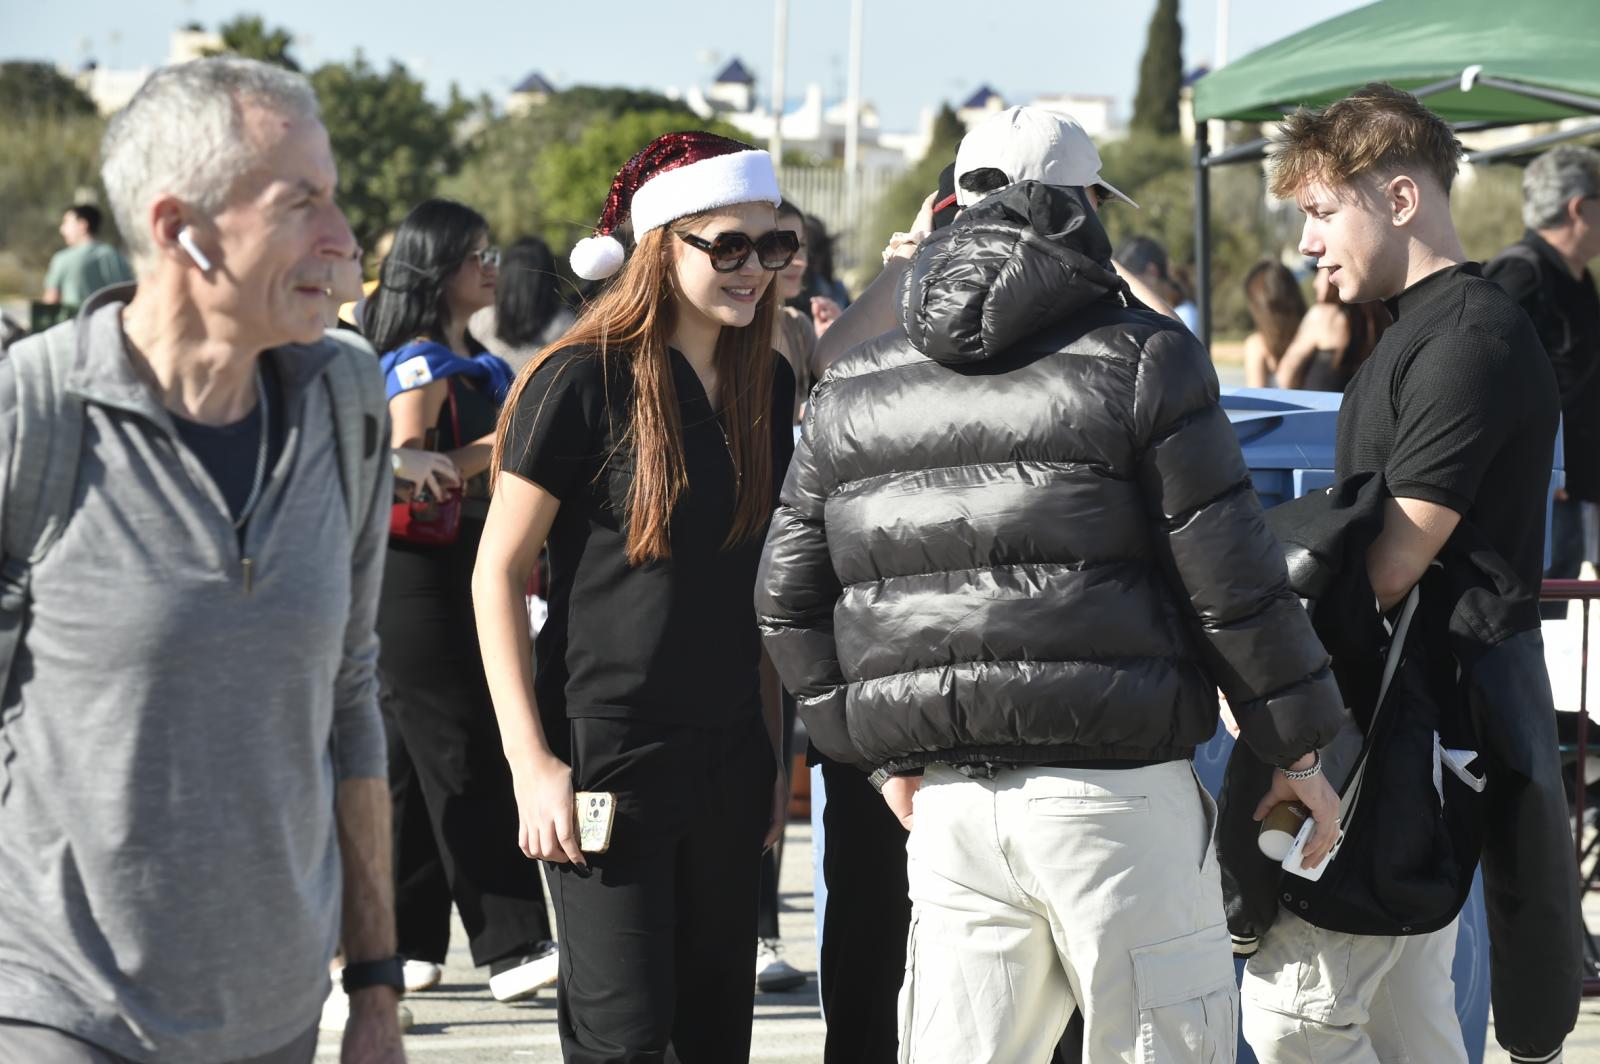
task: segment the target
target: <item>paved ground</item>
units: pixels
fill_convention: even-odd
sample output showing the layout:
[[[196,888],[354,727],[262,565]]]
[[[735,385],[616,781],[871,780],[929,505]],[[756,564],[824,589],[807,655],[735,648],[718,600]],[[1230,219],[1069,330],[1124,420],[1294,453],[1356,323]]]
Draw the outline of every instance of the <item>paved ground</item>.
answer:
[[[499,1005],[488,994],[485,975],[472,968],[458,923],[442,987],[406,999],[417,1021],[405,1040],[409,1058],[419,1064],[473,1064],[559,1061],[553,991],[525,1005]],[[771,1064],[815,1064],[820,1061],[824,1030],[816,999],[814,976],[801,991],[779,995],[758,995],[751,1060]],[[811,831],[808,823],[790,824],[782,880],[781,925],[789,961],[806,972],[816,972],[811,897]],[[1600,1064],[1600,998],[1585,1002],[1577,1030],[1567,1044],[1566,1064]],[[337,1060],[338,1036],[324,1034],[318,1061]],[[1509,1064],[1510,1057],[1495,1047],[1491,1033],[1485,1064]],[[1600,904],[1592,898],[1588,905],[1590,927],[1600,928]]]
[[[407,1057],[419,1064],[485,1064],[489,1062],[560,1062],[553,990],[528,1003],[501,1006],[487,992],[487,973],[472,968],[464,934],[456,921],[445,979],[438,989],[406,998],[417,1023],[406,1036]],[[805,986],[790,994],[758,995],[751,1060],[774,1064],[811,1064],[820,1061],[824,1030],[817,1001],[814,973]],[[788,829],[781,881],[780,929],[784,937],[786,959],[798,968],[813,974],[817,966],[813,934],[811,829],[809,823],[792,823]],[[324,1034],[319,1050],[318,1061],[337,1060],[338,1035]]]

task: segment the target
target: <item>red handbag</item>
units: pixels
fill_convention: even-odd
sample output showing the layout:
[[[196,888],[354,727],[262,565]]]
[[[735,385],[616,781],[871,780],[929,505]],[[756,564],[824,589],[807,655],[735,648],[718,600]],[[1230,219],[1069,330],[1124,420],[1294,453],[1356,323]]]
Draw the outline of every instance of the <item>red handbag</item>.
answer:
[[[393,502],[391,510],[390,537],[394,540],[423,545],[440,546],[453,544],[459,536],[462,511],[462,489],[460,484],[447,488],[442,497],[436,498],[419,487],[409,500]],[[448,407],[455,441],[460,442],[459,418],[452,379],[446,378]],[[428,449],[434,448],[433,433],[430,429]]]

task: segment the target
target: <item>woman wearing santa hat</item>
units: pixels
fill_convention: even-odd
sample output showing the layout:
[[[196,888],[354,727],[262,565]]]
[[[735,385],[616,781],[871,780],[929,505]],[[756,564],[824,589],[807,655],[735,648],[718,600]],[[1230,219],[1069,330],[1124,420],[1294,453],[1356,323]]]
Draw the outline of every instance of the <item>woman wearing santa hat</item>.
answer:
[[[776,303],[773,278],[799,250],[793,233],[777,227],[778,187],[768,153],[713,134],[692,131],[659,137],[626,164],[614,181],[596,235],[580,242],[571,259],[580,277],[610,280],[568,333],[521,371],[503,410],[492,464],[499,474],[473,580],[481,647],[515,787],[523,853],[546,862],[561,942],[560,1033],[567,1061],[661,1060],[669,1045],[683,1063],[746,1059],[750,1035],[759,857],[777,835],[788,793],[775,748],[777,692],[762,693],[752,592],[763,539],[792,450],[793,373],[771,344]],[[581,852],[574,793],[611,794],[615,817],[603,852]],[[550,617],[530,654],[522,590],[548,543]]]

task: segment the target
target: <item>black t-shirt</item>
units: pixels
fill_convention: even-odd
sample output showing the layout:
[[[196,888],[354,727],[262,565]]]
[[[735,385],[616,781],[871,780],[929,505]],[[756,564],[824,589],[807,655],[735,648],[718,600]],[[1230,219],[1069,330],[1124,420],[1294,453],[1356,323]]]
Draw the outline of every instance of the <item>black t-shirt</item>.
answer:
[[[633,455],[626,441],[632,380],[628,356],[612,351],[604,361],[591,349],[572,349],[555,354],[528,380],[514,413],[502,468],[543,487],[561,501],[548,541],[550,568],[549,617],[536,642],[536,694],[548,733],[569,717],[597,717],[710,727],[742,724],[759,711],[759,641],[753,605],[755,577],[766,529],[746,541],[725,548],[736,501],[735,473],[725,433],[691,365],[675,350],[669,356],[680,407],[687,484],[670,519],[671,558],[632,567],[626,562],[625,504],[631,487]],[[771,409],[762,412],[772,430],[772,502],[774,506],[793,451],[794,377],[785,359],[773,352]]]
[[[1468,263],[1435,272],[1388,302],[1395,320],[1349,385],[1338,417],[1336,475],[1383,471],[1392,496],[1415,498],[1449,507],[1480,529],[1533,592],[1541,581],[1546,508],[1559,406],[1555,377],[1527,315],[1496,285],[1482,278],[1478,264]]]
[[[217,426],[203,424],[172,415],[174,426],[183,444],[193,453],[222,494],[231,516],[236,522],[254,487],[260,457],[262,408],[259,402],[243,419],[230,424]],[[269,421],[266,462],[261,472],[262,491],[283,449],[287,424],[281,383],[271,355],[262,355],[259,362]]]
[[[1589,270],[1575,277],[1557,251],[1531,229],[1518,244],[1502,253],[1484,267],[1484,276],[1500,285],[1528,313],[1554,368],[1561,395],[1565,466],[1567,490],[1577,498],[1600,502],[1600,371],[1600,298]]]

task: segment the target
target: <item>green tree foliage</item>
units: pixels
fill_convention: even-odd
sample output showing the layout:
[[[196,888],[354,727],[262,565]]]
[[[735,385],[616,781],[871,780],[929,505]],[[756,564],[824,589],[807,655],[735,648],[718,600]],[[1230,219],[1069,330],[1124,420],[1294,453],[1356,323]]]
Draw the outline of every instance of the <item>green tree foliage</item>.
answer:
[[[63,119],[78,116],[94,116],[97,112],[93,101],[69,78],[60,73],[54,66],[38,62],[17,61],[0,63],[0,113],[6,116],[7,122],[33,117]]]
[[[288,52],[294,42],[293,34],[280,27],[269,28],[259,15],[240,15],[218,29],[223,41],[223,48],[207,50],[207,55],[230,54],[273,64],[294,71],[301,71],[301,66]]]
[[[0,297],[37,298],[50,255],[61,246],[57,230],[63,210],[73,202],[90,201],[104,204],[99,181],[99,147],[104,125],[91,106],[90,113],[63,117],[33,114],[0,122]],[[102,236],[114,240],[114,223],[108,212]]]
[[[1179,133],[1179,98],[1182,82],[1182,27],[1179,20],[1178,0],[1159,0],[1148,28],[1146,48],[1141,62],[1139,80],[1131,126],[1134,131],[1170,136]]]
[[[507,242],[521,235],[541,235],[561,255],[594,224],[610,183],[621,163],[655,136],[675,130],[701,128],[706,124],[684,105],[660,95],[632,90],[578,86],[553,95],[548,102],[520,114],[489,120],[468,144],[469,157],[458,173],[441,184],[441,193],[473,206],[487,217],[499,240]],[[597,144],[608,134],[590,132],[598,127],[616,127],[609,145]],[[554,187],[548,175],[553,172],[571,186]],[[711,128],[735,137],[737,132],[719,125]]]
[[[1138,211],[1120,202],[1108,203],[1099,216],[1115,248],[1134,235],[1152,236],[1167,248],[1171,263],[1192,273],[1195,244],[1194,176],[1188,148],[1177,138],[1135,133],[1126,139],[1102,147],[1102,175],[1140,204]],[[1242,287],[1244,274],[1262,257],[1276,257],[1293,237],[1293,219],[1269,205],[1260,166],[1243,164],[1212,170],[1211,249],[1213,330],[1219,336],[1241,335],[1250,328]]]
[[[1486,261],[1522,237],[1524,227],[1521,216],[1522,198],[1521,189],[1522,167],[1513,165],[1477,166],[1459,176],[1452,192],[1452,212],[1458,233],[1469,260]]]
[[[882,248],[894,232],[908,229],[927,195],[937,189],[940,172],[954,160],[955,152],[967,130],[948,103],[943,103],[934,123],[929,149],[923,158],[900,178],[885,192],[874,213],[870,226],[871,239],[864,247]],[[876,260],[868,256],[868,272],[875,272]]]
[[[340,174],[338,199],[359,239],[368,243],[400,220],[413,205],[435,194],[441,180],[459,167],[464,153],[457,141],[456,128],[472,107],[452,89],[452,99],[442,108],[427,100],[423,84],[394,61],[385,72],[373,68],[359,52],[351,63],[329,63],[311,74]]]
[[[531,186],[539,191],[538,234],[556,249],[569,249],[577,240],[589,234],[598,219],[617,171],[627,160],[657,136],[685,128],[683,116],[675,111],[650,110],[623,114],[611,120],[591,123],[575,141],[549,144],[540,153],[533,168]],[[693,126],[738,139],[740,132],[723,124],[696,120]]]

